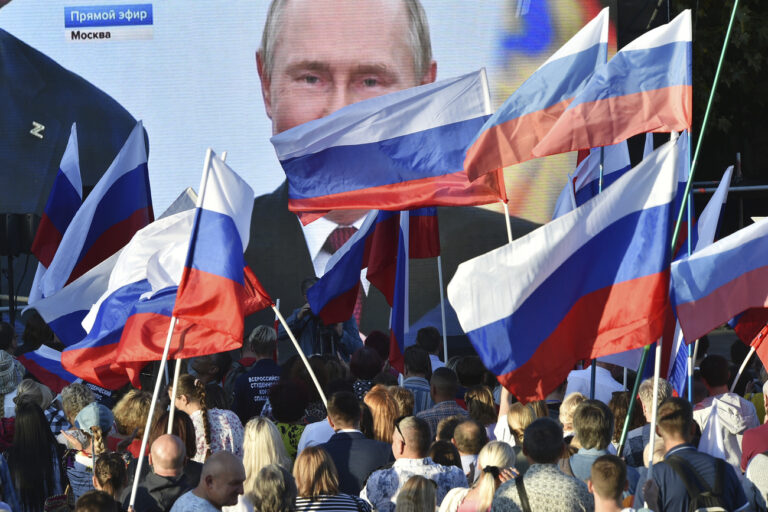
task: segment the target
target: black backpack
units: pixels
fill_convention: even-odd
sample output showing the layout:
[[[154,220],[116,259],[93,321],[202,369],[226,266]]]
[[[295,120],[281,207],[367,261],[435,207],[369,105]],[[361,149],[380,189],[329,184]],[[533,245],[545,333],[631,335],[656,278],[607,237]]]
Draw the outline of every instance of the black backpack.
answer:
[[[723,499],[723,484],[725,477],[725,461],[715,457],[715,470],[716,470],[714,487],[710,488],[701,476],[687,460],[677,455],[673,455],[664,460],[680,478],[684,484],[690,500],[688,508],[688,512],[719,511],[729,511]]]

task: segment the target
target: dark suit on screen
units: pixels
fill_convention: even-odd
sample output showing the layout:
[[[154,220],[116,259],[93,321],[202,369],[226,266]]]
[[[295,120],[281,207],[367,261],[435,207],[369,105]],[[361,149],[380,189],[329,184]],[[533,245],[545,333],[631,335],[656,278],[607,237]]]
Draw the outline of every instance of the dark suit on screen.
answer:
[[[256,198],[252,216],[250,239],[245,258],[273,300],[281,298],[280,311],[290,312],[306,302],[301,294],[301,281],[306,277],[314,275],[314,267],[297,216],[288,210],[288,188],[285,182],[273,192]],[[507,243],[505,223],[502,214],[475,207],[440,207],[438,213],[444,285],[447,285],[460,263]],[[410,323],[413,324],[426,315],[433,316],[440,303],[437,265],[434,258],[420,260],[412,259],[410,263]],[[372,285],[363,305],[360,330],[366,334],[375,329],[389,332],[389,309],[384,296]],[[270,324],[274,321],[271,311],[264,310],[249,317],[246,321],[246,332],[259,324]],[[513,237],[519,237],[535,228],[536,224],[512,217]],[[278,348],[281,362],[295,352],[289,343],[281,342]],[[466,346],[466,337],[460,336],[449,340],[452,346],[461,345]],[[435,325],[439,327],[439,315]]]
[[[361,432],[336,432],[327,443],[320,445],[331,456],[337,469],[339,477],[339,492],[357,496],[362,489],[369,475],[377,469],[393,460],[392,449],[390,445],[386,443],[366,438]]]
[[[46,202],[68,140],[72,123],[77,122],[80,163],[84,191],[89,191],[104,174],[137,122],[124,108],[108,95],[81,77],[64,68],[47,56],[0,28],[0,205],[3,213],[41,213]],[[35,122],[45,127],[36,134],[30,133],[35,126]]]

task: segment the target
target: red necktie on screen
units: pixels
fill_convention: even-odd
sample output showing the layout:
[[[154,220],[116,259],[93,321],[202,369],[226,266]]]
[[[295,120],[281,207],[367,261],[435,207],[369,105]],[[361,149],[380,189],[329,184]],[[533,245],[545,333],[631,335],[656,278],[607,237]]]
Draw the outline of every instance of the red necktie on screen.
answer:
[[[331,232],[326,241],[322,248],[331,254],[333,254],[357,232],[357,228],[348,226],[346,227],[338,227]],[[358,330],[359,328],[362,309],[362,303],[364,295],[362,284],[358,290],[357,298],[354,307],[353,314],[358,324]]]

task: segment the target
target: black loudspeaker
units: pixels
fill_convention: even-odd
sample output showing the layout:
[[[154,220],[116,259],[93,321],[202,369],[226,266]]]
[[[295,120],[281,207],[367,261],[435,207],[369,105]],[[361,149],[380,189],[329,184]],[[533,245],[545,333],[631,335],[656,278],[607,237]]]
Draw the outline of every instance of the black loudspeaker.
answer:
[[[31,247],[39,224],[40,218],[34,214],[0,213],[0,255],[5,256],[17,256],[21,254],[30,254]]]

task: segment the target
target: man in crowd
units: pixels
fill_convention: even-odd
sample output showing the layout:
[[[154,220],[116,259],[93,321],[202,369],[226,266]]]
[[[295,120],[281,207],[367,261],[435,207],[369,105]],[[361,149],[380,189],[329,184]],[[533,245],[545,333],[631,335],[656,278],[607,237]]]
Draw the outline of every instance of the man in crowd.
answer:
[[[634,429],[628,433],[623,452],[624,457],[628,466],[637,467],[641,467],[644,465],[643,458],[643,451],[650,441],[652,405],[653,399],[653,378],[648,378],[641,383],[638,390],[638,395],[644,416],[646,420],[646,424],[642,426]],[[661,404],[668,398],[672,396],[671,386],[665,379],[659,378],[658,403]]]
[[[624,386],[613,378],[610,371],[612,364],[597,361],[594,397],[606,404],[610,402],[613,392],[618,391],[625,391]],[[586,397],[590,397],[591,379],[592,368],[586,368],[582,370],[572,370],[567,377],[567,385],[565,393],[566,397],[575,392],[580,392]]]
[[[488,441],[487,433],[484,426],[471,419],[466,419],[457,425],[454,431],[451,441],[456,447],[461,458],[462,468],[467,478],[468,484],[473,484],[481,474],[477,467],[477,459],[481,449]]]
[[[243,494],[243,484],[246,477],[244,467],[240,458],[227,451],[220,451],[213,454],[205,461],[198,486],[177,499],[170,512],[184,512],[193,510],[199,512],[219,511],[225,506],[232,506],[237,504],[238,496]]]
[[[562,428],[552,419],[546,417],[537,419],[524,430],[523,451],[531,463],[522,480],[522,487],[532,510],[553,511],[574,511],[593,510],[594,501],[585,484],[576,478],[565,474],[558,468],[557,463],[565,449]],[[523,511],[521,497],[514,479],[501,484],[495,495],[492,506],[492,512]]]
[[[622,502],[623,493],[627,490],[628,486],[626,465],[620,458],[614,455],[602,455],[596,459],[591,468],[590,476],[587,482],[589,492],[593,495],[595,504],[595,512],[619,512],[624,510]]]
[[[246,371],[235,378],[234,383],[234,394],[233,409],[240,419],[244,426],[249,419],[260,414],[268,398],[269,388],[280,379],[281,369],[273,359],[276,347],[276,336],[274,328],[267,326],[258,326],[250,334],[244,345],[244,347],[251,356],[251,364]]]
[[[607,449],[611,441],[614,430],[614,417],[607,405],[600,401],[587,399],[577,407],[574,415],[573,422],[575,437],[580,446],[579,450],[570,457],[561,460],[562,464],[566,469],[566,473],[570,473],[585,483],[589,480],[592,466],[597,458],[608,454]],[[624,472],[628,474],[630,494],[633,494],[639,478],[639,474],[635,468],[629,468]]]
[[[430,374],[430,365],[429,354],[423,349],[415,345],[407,347],[404,353],[404,378],[402,386],[412,392],[414,397],[414,406],[413,413],[417,414],[424,410],[431,408],[434,404],[430,392],[430,384],[426,377]]]
[[[461,469],[453,466],[447,467],[433,462],[427,455],[431,440],[429,425],[420,418],[408,416],[397,423],[393,435],[392,449],[395,459],[394,465],[390,468],[376,471],[371,474],[360,496],[370,502],[378,512],[394,512],[398,493],[411,476],[422,476],[436,482],[436,498],[438,507],[448,491],[454,488],[467,486],[466,478]]]
[[[361,2],[353,0],[275,0],[271,4],[257,57],[257,63],[266,113],[271,120],[274,134],[327,115],[349,104],[388,93],[433,82],[436,78],[437,64],[433,59],[427,19],[419,0],[380,0]],[[247,263],[257,272],[267,292],[273,297],[280,298],[283,309],[293,310],[305,303],[299,292],[301,278],[308,275],[322,275],[331,256],[362,224],[366,212],[361,210],[334,211],[304,227],[287,208],[289,186],[285,182],[272,193],[258,197],[254,204],[250,242],[245,254]],[[443,275],[449,281],[460,262],[507,243],[503,215],[478,208],[453,207],[438,209]],[[437,268],[433,260],[413,260],[410,265],[411,291],[411,324],[439,308]],[[376,329],[388,331],[389,309],[382,294],[363,279],[363,296],[359,297],[360,319],[357,325],[364,334]],[[533,224],[512,219],[516,235],[532,230]],[[269,313],[257,313],[248,320],[266,323]],[[294,350],[281,340],[280,352],[290,355]],[[360,173],[367,172],[365,162],[360,162]]]
[[[746,471],[748,465],[751,459],[758,454],[768,452],[768,422],[745,431],[742,440],[742,448],[741,467],[742,471]],[[763,385],[763,399],[766,406],[766,411],[768,411],[768,380]]]
[[[458,379],[454,371],[444,367],[436,369],[433,373],[430,382],[430,391],[434,406],[419,413],[418,417],[425,420],[429,426],[431,434],[431,438],[435,438],[438,424],[443,419],[455,415],[468,416],[467,412],[463,409],[454,401],[458,390]]]
[[[388,463],[392,458],[392,451],[390,446],[383,442],[365,438],[360,429],[362,413],[360,404],[353,393],[341,391],[333,394],[328,401],[328,421],[336,433],[322,446],[332,458],[338,472],[339,480],[339,492],[354,495],[359,495],[365,481],[372,472]]]
[[[150,472],[140,479],[135,501],[134,509],[143,512],[164,512],[170,510],[176,500],[183,494],[192,488],[183,472],[186,456],[186,449],[181,439],[173,435],[162,435],[153,442],[149,456]],[[127,508],[130,498],[130,486],[124,490],[123,504]]]
[[[736,469],[740,469],[742,452],[741,447],[743,433],[748,429],[757,427],[759,423],[754,405],[738,395],[728,391],[729,371],[728,361],[724,357],[717,355],[710,355],[701,362],[700,374],[710,396],[696,404],[693,414],[694,419],[698,424],[702,433],[699,449],[714,456],[721,456]]]
[[[650,506],[653,510],[670,511],[688,510],[691,498],[686,489],[681,474],[690,476],[695,474],[701,483],[700,490],[704,492],[718,487],[723,491],[720,495],[721,505],[727,510],[734,511],[746,508],[748,503],[739,480],[733,467],[724,462],[698,450],[690,444],[694,427],[692,407],[686,399],[674,397],[669,399],[659,406],[656,432],[661,436],[666,450],[663,461],[653,466],[653,480],[658,487],[659,499],[658,507]]]

